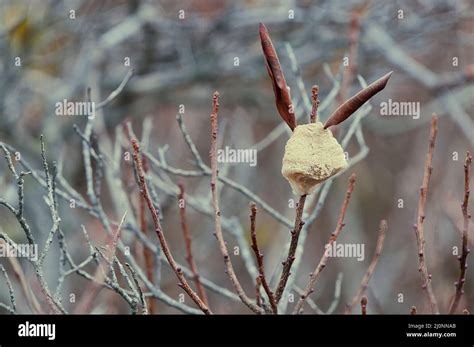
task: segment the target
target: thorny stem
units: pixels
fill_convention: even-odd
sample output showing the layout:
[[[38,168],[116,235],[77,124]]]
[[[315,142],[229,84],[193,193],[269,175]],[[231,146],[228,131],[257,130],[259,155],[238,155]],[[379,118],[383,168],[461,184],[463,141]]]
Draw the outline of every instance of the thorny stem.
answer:
[[[356,294],[353,298],[350,304],[348,304],[346,310],[346,314],[351,312],[353,308],[357,303],[365,292],[368,287],[368,284],[372,276],[380,256],[382,250],[386,232],[387,228],[387,220],[381,220],[379,226],[379,235],[376,246],[376,250],[374,254],[370,264],[363,278],[360,286]]]
[[[432,313],[439,314],[439,310],[438,307],[431,283],[431,274],[429,274],[427,267],[425,253],[425,247],[424,226],[426,205],[429,183],[433,168],[432,166],[432,162],[436,138],[438,130],[437,125],[437,116],[433,114],[431,122],[430,140],[425,162],[423,179],[421,188],[420,189],[420,196],[418,206],[418,212],[416,224],[414,226],[417,239],[418,251],[419,267],[418,269],[421,275],[422,281],[422,288],[425,290],[428,297]]]
[[[314,287],[319,276],[322,271],[326,266],[329,255],[326,250],[321,258],[319,263],[315,269],[310,275],[310,279],[293,312],[293,314],[299,314],[306,299],[314,290]],[[356,176],[355,174],[352,174],[349,179],[349,183],[341,209],[335,230],[331,235],[326,247],[331,247],[332,245],[337,239],[340,233],[345,225],[344,220],[347,208],[353,191],[355,186]]]
[[[133,148],[133,156],[137,171],[141,192],[146,202],[152,217],[156,233],[159,239],[161,247],[165,256],[176,275],[179,281],[179,285],[191,298],[205,314],[213,314],[209,309],[189,285],[185,277],[181,268],[176,263],[171,253],[170,249],[164,236],[159,218],[158,213],[151,199],[143,169],[143,165],[140,152],[140,147],[136,139],[132,138],[131,141]]]
[[[186,253],[186,260],[193,275],[193,278],[195,282],[197,291],[199,296],[205,304],[205,305],[209,306],[207,296],[203,285],[202,284],[195,260],[194,259],[192,249],[192,240],[190,236],[187,222],[186,217],[186,203],[184,195],[184,184],[179,184],[180,191],[178,196],[179,202],[179,212],[181,224],[181,228],[183,233],[185,243]]]
[[[283,263],[283,268],[282,272],[277,288],[275,292],[275,297],[276,303],[279,303],[286,286],[289,277],[291,273],[291,268],[293,263],[295,259],[295,255],[301,230],[305,222],[302,220],[305,203],[307,195],[301,195],[298,203],[297,203],[295,220],[294,227],[291,232],[291,240],[288,254],[287,258]]]
[[[253,201],[250,205],[250,218],[251,226],[250,230],[251,236],[251,247],[255,254],[257,262],[259,274],[257,278],[257,289],[259,286],[259,282],[262,285],[268,298],[274,314],[277,314],[278,310],[274,295],[266,279],[265,274],[263,259],[263,255],[260,251],[258,245],[256,233],[256,219],[257,209],[256,205]]]
[[[215,235],[217,239],[220,251],[224,259],[224,262],[226,266],[226,272],[233,286],[241,300],[249,309],[258,314],[264,313],[263,309],[252,302],[245,293],[235,273],[228,251],[226,243],[223,237],[221,222],[221,213],[219,205],[218,193],[218,189],[217,185],[218,181],[217,153],[218,115],[218,100],[219,96],[218,92],[215,92],[213,98],[213,111],[210,117],[211,121],[211,147],[210,151],[211,171],[211,187],[212,203],[215,215]]]
[[[467,261],[467,257],[470,252],[468,245],[468,233],[471,216],[468,211],[468,207],[470,191],[470,180],[472,161],[472,155],[467,151],[464,167],[464,198],[461,206],[463,217],[462,246],[462,250],[461,254],[458,258],[460,266],[460,271],[458,279],[455,285],[456,289],[454,297],[448,313],[453,314],[456,310],[464,292],[463,287],[466,277]]]

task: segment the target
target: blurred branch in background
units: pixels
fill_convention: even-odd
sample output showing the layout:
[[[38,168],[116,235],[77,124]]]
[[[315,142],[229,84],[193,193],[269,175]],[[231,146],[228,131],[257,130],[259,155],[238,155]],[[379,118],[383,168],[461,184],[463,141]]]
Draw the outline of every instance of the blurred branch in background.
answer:
[[[458,197],[466,193],[456,154],[474,150],[472,5],[467,1],[224,1],[158,1],[105,2],[80,0],[63,3],[48,1],[3,1],[0,5],[0,141],[6,160],[0,164],[0,242],[19,250],[23,243],[40,245],[38,262],[1,258],[0,305],[4,313],[158,313],[200,314],[206,306],[218,313],[248,313],[224,271],[221,255],[212,234],[216,217],[209,182],[213,173],[208,157],[200,154],[209,152],[209,96],[218,89],[223,100],[220,112],[218,149],[226,146],[257,150],[259,163],[255,168],[233,163],[220,163],[214,178],[224,245],[248,307],[259,313],[293,312],[297,303],[291,298],[303,295],[309,313],[342,313],[340,302],[351,302],[354,308],[363,298],[369,313],[408,313],[413,304],[419,314],[431,310],[424,303],[416,266],[417,249],[409,230],[416,212],[419,161],[424,155],[428,120],[433,112],[439,113],[439,133],[430,190],[429,217],[426,221],[426,250],[440,256],[429,255],[427,266],[437,279],[432,285],[441,312],[472,310],[474,276],[463,276],[474,265],[465,248],[472,239],[472,225],[464,221],[469,211],[459,210]],[[308,196],[301,217],[303,221],[291,269],[277,308],[271,297],[290,249],[288,231],[294,227],[295,209],[287,201],[294,198],[280,174],[283,147],[291,132],[278,116],[259,43],[258,22],[264,22],[271,33],[291,93],[295,117],[302,124],[309,118],[313,107],[309,86],[319,85],[317,118],[324,123],[343,101],[387,71],[395,70],[389,88],[361,108],[334,132],[347,155],[349,168],[319,186],[315,193]],[[377,221],[386,217],[391,228],[376,266],[347,259],[335,259],[317,282],[318,291],[310,298],[303,289],[335,223],[348,170],[358,173],[358,185],[346,217],[348,231],[340,236],[340,243],[364,242],[366,249],[377,249]],[[143,179],[149,191],[149,209],[154,210],[174,259],[170,268],[169,258],[152,234],[155,227],[145,210],[140,173],[133,161],[129,138],[138,140],[143,164]],[[64,100],[95,102],[97,112],[94,118],[57,116],[55,104]],[[379,104],[388,99],[421,103],[421,116],[381,116]],[[176,203],[178,194],[187,203],[185,242]],[[461,275],[448,256],[462,237]],[[258,223],[248,228],[248,202],[258,205]],[[201,311],[177,283],[187,282],[186,290],[201,305]],[[253,259],[252,233],[258,240],[257,259]],[[454,299],[451,284],[458,279]],[[402,304],[393,296],[404,294]],[[76,288],[95,288],[86,293]]]

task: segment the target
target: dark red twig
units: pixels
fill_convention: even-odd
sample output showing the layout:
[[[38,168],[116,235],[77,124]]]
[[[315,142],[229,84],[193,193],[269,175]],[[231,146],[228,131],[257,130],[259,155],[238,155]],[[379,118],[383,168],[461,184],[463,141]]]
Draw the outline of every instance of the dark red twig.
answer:
[[[145,177],[141,155],[140,151],[140,147],[136,139],[132,138],[131,141],[133,148],[133,156],[137,171],[141,192],[151,214],[157,236],[158,236],[162,250],[172,269],[175,273],[179,281],[179,285],[191,298],[205,314],[213,314],[207,306],[190,286],[185,277],[180,267],[176,263],[163,233],[157,210],[152,202]]]
[[[470,252],[468,245],[468,233],[470,220],[471,216],[468,211],[468,207],[470,191],[470,180],[472,160],[471,154],[467,151],[464,167],[464,198],[461,206],[464,222],[463,220],[462,243],[462,250],[461,254],[458,258],[460,265],[460,272],[459,277],[455,285],[456,289],[454,297],[448,313],[453,314],[456,310],[464,292],[463,289],[466,277],[467,261],[467,257]]]
[[[366,315],[367,313],[367,308],[368,300],[367,296],[363,296],[360,301],[361,305],[361,313],[362,315]]]
[[[368,288],[368,284],[374,272],[383,247],[383,245],[387,228],[388,228],[386,220],[381,220],[379,226],[379,234],[376,246],[376,249],[370,264],[363,278],[360,286],[356,294],[353,298],[351,302],[347,307],[345,313],[350,313],[354,307]]]
[[[267,29],[263,23],[260,23],[259,30],[262,48],[264,55],[266,68],[271,80],[275,98],[277,110],[283,119],[293,131],[296,126],[296,120],[288,87],[275,49],[268,33]]]
[[[148,231],[146,217],[146,202],[140,191],[138,196],[139,208],[138,212],[139,218],[139,224],[141,232],[148,238]],[[147,277],[150,282],[154,284],[154,257],[150,249],[144,246],[143,250],[143,254],[145,262],[146,272]],[[157,311],[156,300],[151,297],[147,299],[150,314],[154,314],[158,312]],[[148,171],[148,163],[145,157],[142,158],[143,169],[146,175]],[[128,127],[124,126],[127,135],[129,136]]]
[[[354,96],[349,99],[336,109],[326,122],[324,126],[324,129],[338,124],[342,122],[352,115],[356,111],[366,102],[372,97],[379,92],[384,89],[392,73],[393,72],[389,72],[359,92]]]
[[[217,152],[218,117],[219,97],[219,93],[215,91],[213,98],[213,111],[210,117],[211,121],[211,147],[210,151],[211,171],[211,187],[212,203],[215,214],[215,235],[217,239],[220,251],[224,259],[224,262],[226,266],[226,272],[233,286],[242,302],[252,311],[258,314],[264,313],[264,310],[249,299],[241,285],[235,273],[228,251],[226,243],[223,236],[221,222],[221,213],[219,205],[218,193],[218,189],[217,185],[218,181]]]
[[[429,274],[427,267],[425,253],[425,244],[424,229],[425,213],[427,198],[429,183],[433,169],[432,162],[436,138],[438,130],[437,123],[437,116],[433,114],[431,124],[430,139],[429,146],[425,161],[422,185],[420,189],[420,196],[418,206],[418,212],[416,224],[414,226],[417,239],[418,251],[419,267],[418,269],[421,275],[422,281],[422,288],[426,291],[429,301],[432,313],[439,314],[439,311],[436,299],[431,284],[431,274]]]
[[[256,280],[256,284],[255,288],[256,292],[256,302],[257,306],[262,307],[262,301],[260,293],[260,289],[262,285],[259,275],[258,277],[257,275]]]
[[[312,88],[312,110],[310,116],[310,123],[315,123],[317,120],[317,112],[320,102],[318,98],[319,90],[319,86],[315,85]]]
[[[309,282],[303,292],[292,314],[299,314],[305,301],[310,294],[314,291],[314,287],[319,276],[322,271],[326,266],[329,256],[327,252],[325,251],[318,264],[314,271],[310,274],[310,278]],[[342,206],[340,212],[336,227],[334,231],[331,235],[329,240],[326,246],[331,246],[337,239],[342,230],[345,225],[344,220],[347,208],[349,204],[350,199],[355,186],[356,176],[355,174],[352,174],[349,179],[349,183]]]
[[[202,300],[206,306],[209,306],[207,296],[204,287],[201,282],[199,273],[197,267],[197,265],[194,259],[192,249],[192,240],[189,231],[186,216],[186,204],[184,194],[184,184],[180,183],[178,186],[180,191],[178,196],[179,204],[183,203],[183,207],[179,206],[179,211],[181,226],[185,243],[186,255],[186,260],[193,275],[198,295]]]
[[[267,296],[273,312],[276,314],[278,310],[277,305],[275,301],[274,295],[269,286],[265,276],[264,266],[263,259],[263,255],[260,251],[258,245],[256,233],[256,221],[257,209],[256,205],[253,201],[250,205],[250,219],[251,225],[250,229],[251,239],[251,246],[255,254],[257,262],[259,274],[257,278],[257,283],[260,283],[264,289]]]
[[[295,255],[298,244],[299,236],[304,223],[302,219],[303,215],[304,207],[307,195],[302,195],[300,198],[296,208],[296,214],[294,227],[291,232],[291,240],[288,254],[287,258],[283,263],[283,268],[282,273],[275,292],[275,299],[277,304],[278,304],[282,296],[287,283],[289,277],[291,273],[291,268],[293,263],[295,259]]]

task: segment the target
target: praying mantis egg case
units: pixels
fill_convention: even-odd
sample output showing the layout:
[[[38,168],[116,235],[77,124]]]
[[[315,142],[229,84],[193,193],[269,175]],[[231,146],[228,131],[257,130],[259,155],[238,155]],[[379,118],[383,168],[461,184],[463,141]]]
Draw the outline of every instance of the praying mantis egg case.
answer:
[[[292,188],[294,194],[299,195],[311,194],[315,189],[317,185],[336,174],[348,166],[342,147],[334,137],[329,129],[324,130],[322,122],[316,122],[297,126],[294,130],[292,135],[285,146],[285,151],[282,164],[282,174],[289,182]]]

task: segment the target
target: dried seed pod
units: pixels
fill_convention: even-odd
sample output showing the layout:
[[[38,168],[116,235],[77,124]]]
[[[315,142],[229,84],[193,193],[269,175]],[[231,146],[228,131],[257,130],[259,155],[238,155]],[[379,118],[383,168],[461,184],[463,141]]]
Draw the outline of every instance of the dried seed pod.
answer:
[[[296,126],[296,120],[288,87],[284,76],[281,67],[276,51],[273,45],[267,30],[264,24],[260,22],[259,30],[262,48],[264,54],[266,67],[271,80],[278,112],[291,129],[292,131]]]
[[[319,122],[297,126],[286,145],[283,159],[282,172],[283,176],[288,180],[295,195],[303,195],[312,193],[318,184],[329,178],[344,169],[347,165],[343,149],[334,137],[329,129],[323,129],[323,124]]]
[[[393,71],[391,71],[371,84],[367,87],[345,102],[335,110],[333,114],[329,117],[324,126],[324,130],[331,126],[336,125],[344,121],[350,116],[366,102],[373,96],[379,92],[384,89]]]

